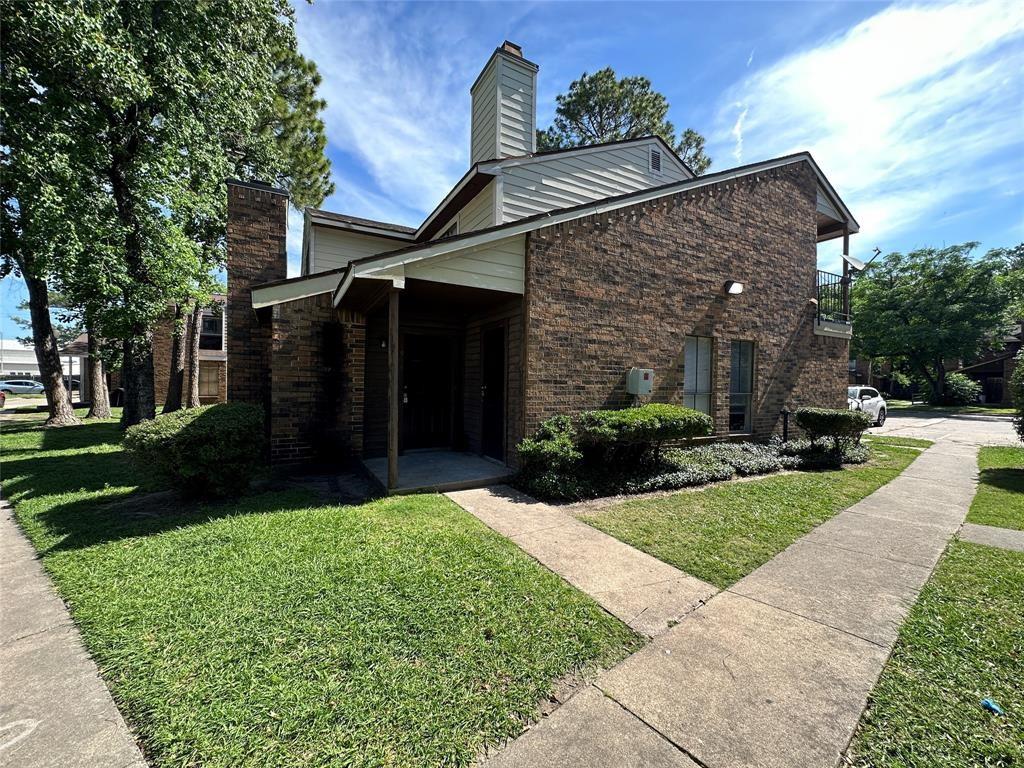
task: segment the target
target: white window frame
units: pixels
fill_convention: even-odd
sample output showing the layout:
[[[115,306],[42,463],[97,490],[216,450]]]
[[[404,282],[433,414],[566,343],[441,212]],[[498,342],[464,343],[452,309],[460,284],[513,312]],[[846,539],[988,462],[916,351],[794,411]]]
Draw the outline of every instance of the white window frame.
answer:
[[[713,337],[690,335],[684,337],[683,405],[706,414],[713,416],[712,396],[713,392],[713,379],[714,341]],[[707,365],[706,372],[706,383],[702,381],[701,350],[702,345],[706,346]],[[697,407],[701,404],[705,404],[705,408]],[[693,352],[693,359],[691,362],[691,348]]]
[[[756,363],[756,346],[754,342],[749,340],[732,340],[730,344],[730,372],[729,395],[729,434],[752,434],[753,399],[755,385]],[[738,385],[734,361],[735,350],[741,347],[737,345],[747,345],[750,351],[749,358],[749,371],[748,380],[741,389]],[[741,429],[737,429],[732,426],[734,398],[741,398],[745,400],[744,423]]]

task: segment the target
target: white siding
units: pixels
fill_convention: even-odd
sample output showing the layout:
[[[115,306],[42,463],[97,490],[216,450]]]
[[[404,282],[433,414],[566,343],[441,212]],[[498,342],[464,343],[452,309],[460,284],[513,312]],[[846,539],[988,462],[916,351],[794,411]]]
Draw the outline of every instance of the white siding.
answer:
[[[505,57],[501,57],[501,65],[499,71],[500,121],[500,134],[499,157],[517,156],[532,153],[535,148],[535,94],[536,72],[530,68]]]
[[[524,294],[525,236],[519,235],[455,253],[411,263],[405,265],[405,277],[502,291]]]
[[[412,242],[354,233],[329,227],[314,225],[312,266],[311,273],[321,272],[343,267],[353,260],[405,247]]]
[[[496,55],[491,58],[471,93],[472,98],[471,117],[471,164],[497,157],[497,71],[501,57]]]
[[[437,239],[453,225],[458,220],[457,234],[461,234],[493,226],[494,222],[494,184],[490,183],[471,200],[454,216],[443,225],[432,239]]]
[[[471,163],[504,157],[524,155],[533,152],[535,147],[535,127],[536,69],[511,56],[494,53],[471,91],[472,100],[471,115]]]
[[[575,154],[563,154],[543,157],[502,169],[502,201],[503,223],[560,208],[564,208],[683,180],[689,178],[685,171],[670,158],[659,143],[652,140]],[[662,152],[661,174],[650,171],[649,154],[652,147]]]

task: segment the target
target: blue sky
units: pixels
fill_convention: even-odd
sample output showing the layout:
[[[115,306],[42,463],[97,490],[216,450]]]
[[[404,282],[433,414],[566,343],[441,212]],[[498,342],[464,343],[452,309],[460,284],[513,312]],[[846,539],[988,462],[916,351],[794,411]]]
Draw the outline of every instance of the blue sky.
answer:
[[[538,124],[544,128],[552,119],[555,96],[581,73],[610,65],[621,75],[645,74],[670,102],[670,118],[679,129],[690,126],[706,136],[715,171],[800,150],[810,150],[862,225],[862,232],[851,240],[854,255],[979,239],[983,250],[1024,240],[1024,4],[997,0],[969,4],[803,3],[346,3],[321,0],[311,5],[295,3],[301,50],[316,61],[322,73],[330,156],[337,190],[324,208],[416,226],[468,168],[470,86],[492,50],[506,38],[518,43],[539,67]],[[0,325],[6,337],[15,331],[7,316],[25,291],[10,277],[0,289],[4,310]],[[296,275],[301,216],[295,214],[289,230],[290,271]],[[836,268],[835,248],[821,247],[821,267]]]

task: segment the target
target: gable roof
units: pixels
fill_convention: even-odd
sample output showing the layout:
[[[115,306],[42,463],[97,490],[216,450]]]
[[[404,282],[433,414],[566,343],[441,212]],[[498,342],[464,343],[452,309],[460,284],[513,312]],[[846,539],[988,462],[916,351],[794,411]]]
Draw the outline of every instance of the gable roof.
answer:
[[[502,224],[433,241],[414,243],[398,249],[354,260],[341,269],[254,287],[254,306],[266,306],[328,291],[333,283],[334,303],[338,303],[357,272],[361,275],[373,276],[393,267],[478,246],[552,225],[606,212],[690,190],[806,161],[815,175],[819,190],[843,217],[851,234],[859,232],[859,225],[808,151],[785,156],[637,191],[565,208],[556,209]]]
[[[692,178],[696,176],[661,136],[649,135],[634,138],[602,142],[579,147],[564,148],[480,161],[474,163],[417,228],[392,224],[316,209],[307,209],[312,219],[312,223],[336,227],[363,234],[389,236],[421,242],[429,240],[463,207],[488,185],[502,168],[545,159],[556,156],[589,153],[607,148],[652,141],[659,143],[664,154],[675,162]]]
[[[397,250],[355,260],[348,264],[333,296],[333,302],[337,306],[355,276],[374,277],[398,266],[490,243],[503,238],[526,233],[544,227],[614,210],[678,193],[806,161],[815,175],[819,186],[846,218],[850,233],[859,232],[859,225],[832,187],[808,151],[770,160],[746,165],[720,172],[566,208],[553,210],[507,223],[427,243],[411,245]]]

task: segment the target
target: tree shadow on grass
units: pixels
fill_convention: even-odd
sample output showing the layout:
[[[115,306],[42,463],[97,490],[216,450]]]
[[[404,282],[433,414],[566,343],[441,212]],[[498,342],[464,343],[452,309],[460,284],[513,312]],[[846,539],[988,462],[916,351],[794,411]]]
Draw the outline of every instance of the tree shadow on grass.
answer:
[[[37,518],[46,528],[49,535],[60,539],[40,553],[44,556],[54,552],[74,550],[131,538],[151,536],[224,518],[299,510],[323,505],[312,492],[302,489],[255,492],[234,499],[216,502],[201,502],[182,498],[176,491],[170,490],[148,493],[129,492],[113,493],[109,502],[98,502],[94,497],[57,505],[38,514]]]
[[[989,468],[980,471],[980,484],[995,488],[1015,492],[1024,493],[1024,468]]]
[[[148,536],[229,516],[267,513],[322,505],[315,494],[307,490],[282,491],[282,485],[272,480],[250,494],[219,502],[201,502],[184,498],[153,472],[131,460],[122,450],[87,450],[99,446],[120,445],[122,434],[116,422],[101,422],[57,429],[44,429],[39,426],[6,428],[5,434],[42,430],[42,446],[4,451],[2,491],[5,498],[13,499],[18,508],[27,503],[31,508],[25,512],[40,529],[37,544],[43,555],[56,551],[77,549],[133,537]]]

